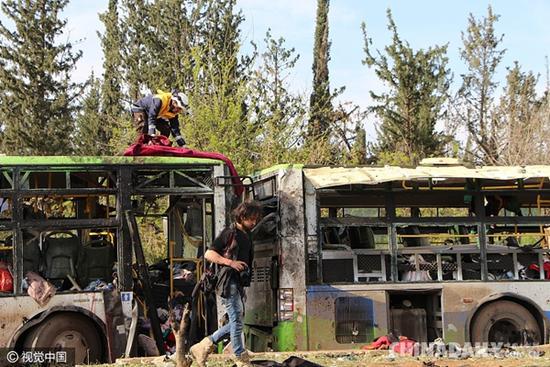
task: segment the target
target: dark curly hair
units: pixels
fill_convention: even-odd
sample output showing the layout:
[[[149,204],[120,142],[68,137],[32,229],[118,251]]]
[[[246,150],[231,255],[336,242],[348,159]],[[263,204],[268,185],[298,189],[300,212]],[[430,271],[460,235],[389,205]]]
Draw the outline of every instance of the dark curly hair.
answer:
[[[247,201],[238,205],[232,212],[233,219],[237,223],[242,223],[246,219],[256,218],[260,220],[263,214],[263,210],[261,204],[256,201]]]

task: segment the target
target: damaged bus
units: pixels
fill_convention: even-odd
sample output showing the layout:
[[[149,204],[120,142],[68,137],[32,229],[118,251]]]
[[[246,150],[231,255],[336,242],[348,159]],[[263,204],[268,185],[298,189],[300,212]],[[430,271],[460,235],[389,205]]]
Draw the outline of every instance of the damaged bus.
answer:
[[[213,235],[226,225],[226,205],[235,198],[227,165],[216,159],[165,157],[4,157],[0,158],[0,311],[0,347],[18,352],[28,348],[74,348],[75,363],[112,362],[116,358],[138,354],[143,336],[154,335],[154,342],[161,354],[173,346],[167,335],[168,322],[160,310],[171,310],[169,300],[178,298],[179,303],[188,300],[201,268],[198,259],[212,240]],[[211,300],[204,300],[196,307],[192,328],[198,339],[208,330],[216,329],[217,323]]]
[[[438,338],[459,344],[493,342],[508,344],[539,344],[548,342],[550,307],[548,296],[550,273],[550,166],[500,167],[469,168],[433,158],[417,168],[383,167],[331,167],[277,166],[260,172],[254,179],[254,195],[269,211],[256,231],[254,267],[252,284],[247,298],[245,320],[248,347],[252,350],[324,350],[358,348],[388,333],[428,343]]]

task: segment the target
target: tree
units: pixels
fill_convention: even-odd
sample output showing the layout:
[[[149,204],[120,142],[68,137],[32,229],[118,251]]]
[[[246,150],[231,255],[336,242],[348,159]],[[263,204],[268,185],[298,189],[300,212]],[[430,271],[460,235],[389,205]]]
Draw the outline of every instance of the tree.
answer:
[[[515,61],[514,68],[509,68],[506,79],[507,83],[497,109],[498,126],[500,127],[495,145],[498,155],[498,163],[505,165],[522,165],[531,163],[541,163],[546,160],[543,148],[546,144],[547,138],[543,131],[550,129],[548,118],[546,120],[546,127],[541,114],[547,106],[547,99],[537,100],[536,91],[536,86],[538,79],[532,72],[522,72],[519,64]]]
[[[123,96],[122,89],[123,82],[121,72],[122,58],[121,53],[122,41],[119,27],[118,4],[118,0],[109,0],[108,9],[105,13],[100,14],[99,16],[105,27],[105,34],[98,34],[101,41],[103,52],[103,81],[101,89],[101,98],[102,112],[106,115],[105,118],[109,121],[113,121],[119,116],[122,109]]]
[[[182,89],[190,87],[192,79],[192,68],[191,49],[198,33],[198,28],[194,28],[193,20],[199,17],[205,2],[192,2],[181,0],[167,0],[154,2],[150,14],[150,20],[155,36],[150,45],[151,53],[156,56],[150,60],[150,68],[152,75],[152,79],[158,88],[165,90],[170,90],[176,87]]]
[[[87,83],[87,89],[81,103],[81,107],[76,118],[75,150],[78,155],[105,155],[109,151],[107,134],[109,133],[109,129],[105,125],[103,118],[105,115],[101,110],[101,93],[102,87],[99,80],[92,74]]]
[[[129,118],[124,119],[124,95],[122,91],[123,86],[122,71],[122,57],[121,53],[122,43],[119,21],[118,6],[118,0],[109,0],[108,9],[105,13],[98,15],[106,28],[104,34],[98,34],[101,41],[103,52],[103,80],[101,84],[100,109],[101,113],[96,118],[101,122],[98,128],[98,136],[105,140],[100,141],[98,146],[101,146],[104,150],[100,152],[106,155],[119,153],[121,149],[118,145],[120,141],[120,137],[129,134],[121,134],[121,131],[131,130],[131,123]],[[91,151],[98,151],[93,147],[89,147]],[[114,134],[117,140],[113,139]]]
[[[264,167],[279,163],[288,162],[292,160],[297,151],[302,125],[306,110],[303,97],[290,92],[287,78],[299,58],[294,48],[289,49],[285,48],[283,37],[276,40],[271,36],[271,30],[267,30],[265,40],[265,51],[259,55],[261,63],[253,73],[250,82],[250,90],[251,118],[253,123],[261,133],[258,150],[260,157],[259,166]]]
[[[355,137],[354,142],[350,150],[350,154],[349,163],[353,165],[362,165],[366,164],[367,149],[366,138],[366,133],[365,129],[358,125],[357,125],[355,129]]]
[[[149,26],[149,17],[151,5],[144,0],[122,0],[123,15],[120,26],[123,31],[122,36],[122,63],[124,66],[124,78],[127,84],[128,96],[128,100],[135,101],[140,98],[144,90],[151,87],[148,83],[153,79],[150,77],[151,69],[147,67],[150,58],[153,57],[152,51],[145,46],[152,44],[150,43],[152,30]]]
[[[257,138],[257,129],[249,120],[247,85],[252,57],[245,56],[239,57],[240,43],[240,35],[239,26],[244,19],[241,12],[235,12],[235,0],[214,1],[210,0],[207,4],[199,35],[201,42],[190,51],[193,62],[192,88],[188,89],[192,113],[192,118],[185,119],[183,127],[184,135],[191,146],[203,150],[222,152],[231,158],[242,172],[250,172],[254,166]]]
[[[312,72],[313,70],[313,90],[310,97],[310,114],[309,133],[310,137],[315,138],[324,134],[329,128],[331,118],[330,114],[332,111],[332,103],[330,91],[329,74],[328,63],[330,59],[330,43],[328,39],[329,29],[328,20],[329,0],[318,0],[316,25],[314,43]]]
[[[242,81],[238,84],[228,78],[234,69],[228,58],[222,65],[223,69],[216,69],[223,75],[227,75],[228,79],[210,74],[212,71],[208,66],[201,63],[201,57],[197,55],[194,73],[194,88],[189,91],[190,103],[192,110],[192,121],[183,125],[184,136],[191,146],[201,150],[221,152],[233,160],[238,170],[242,172],[251,172],[254,167],[254,161],[257,157],[256,144],[257,131],[254,125],[250,122],[247,114],[243,112],[243,107],[246,103],[247,95],[247,85]],[[195,49],[193,53],[199,53],[203,49]],[[233,93],[225,93],[230,87]]]
[[[436,46],[423,50],[414,51],[407,42],[400,38],[390,10],[387,10],[388,28],[392,33],[392,44],[385,47],[385,55],[378,51],[376,56],[372,51],[372,40],[368,38],[365,23],[362,24],[366,57],[363,63],[375,69],[375,73],[388,87],[388,92],[378,94],[370,92],[373,101],[379,103],[370,109],[380,119],[381,123],[378,129],[378,141],[373,148],[374,153],[382,164],[393,160],[390,155],[397,154],[397,161],[404,162],[404,156],[407,164],[416,165],[422,158],[442,154],[445,141],[444,135],[436,131],[436,124],[446,113],[444,107],[447,100],[450,81],[450,72],[447,68],[446,46]]]
[[[500,17],[494,13],[489,5],[487,16],[479,21],[471,14],[469,15],[467,32],[461,34],[464,47],[461,51],[461,57],[466,63],[468,72],[462,76],[463,82],[458,94],[461,103],[457,111],[457,119],[471,137],[473,151],[467,152],[476,157],[477,162],[487,164],[496,164],[498,160],[498,134],[499,130],[498,119],[493,117],[494,101],[494,92],[498,84],[494,79],[495,72],[506,50],[498,48],[504,35],[496,36],[494,26]]]
[[[6,153],[24,155],[32,154],[39,155],[69,154],[72,150],[70,139],[74,127],[73,122],[75,107],[75,100],[83,85],[71,82],[69,75],[82,55],[81,51],[74,51],[71,42],[59,42],[59,38],[62,34],[67,21],[60,19],[60,14],[67,4],[69,0],[38,0],[34,1],[16,0],[5,0],[1,6],[2,11],[14,24],[14,30],[0,22],[0,90],[2,90],[2,103],[0,107],[0,119],[3,123],[2,151]]]
[[[335,161],[335,148],[331,143],[331,131],[334,120],[333,98],[344,90],[342,89],[333,93],[330,92],[329,74],[328,63],[330,59],[330,43],[328,39],[329,29],[328,20],[329,0],[318,0],[317,7],[317,13],[312,67],[313,75],[313,90],[310,97],[310,114],[305,143],[306,160],[310,163],[330,163]]]

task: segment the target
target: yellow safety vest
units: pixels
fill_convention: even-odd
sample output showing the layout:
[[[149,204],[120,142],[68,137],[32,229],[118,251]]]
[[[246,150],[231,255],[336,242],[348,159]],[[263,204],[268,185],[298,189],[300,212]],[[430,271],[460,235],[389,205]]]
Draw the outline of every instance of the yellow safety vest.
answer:
[[[161,118],[169,120],[177,116],[177,114],[169,111],[170,103],[171,97],[172,99],[172,94],[169,92],[164,92],[160,90],[158,90],[156,95],[153,97],[161,100],[161,108],[157,116],[157,118]]]

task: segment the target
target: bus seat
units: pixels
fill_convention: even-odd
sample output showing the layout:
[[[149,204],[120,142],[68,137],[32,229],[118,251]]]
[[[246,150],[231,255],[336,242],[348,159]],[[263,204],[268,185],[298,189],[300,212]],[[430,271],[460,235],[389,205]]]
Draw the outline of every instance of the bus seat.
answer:
[[[75,278],[76,274],[75,267],[81,242],[77,236],[69,232],[54,232],[47,235],[44,242],[45,276],[48,279],[65,279],[69,275]]]
[[[356,249],[375,249],[375,241],[374,234],[373,230],[369,227],[365,226],[361,226],[357,227],[349,227],[349,232],[351,248]]]
[[[31,238],[27,239],[23,236],[25,242],[23,248],[23,275],[30,271],[37,273],[40,273],[42,260],[42,254],[39,246],[39,242],[38,238]]]
[[[41,250],[39,244],[39,239],[27,231],[23,231],[23,275],[30,271],[40,274],[42,262],[42,255]],[[5,239],[6,245],[11,246],[13,245],[13,239],[11,235]]]
[[[81,248],[79,253],[77,270],[79,283],[82,287],[86,287],[91,282],[98,279],[108,282],[112,281],[113,266],[116,260],[116,252],[112,243],[103,238],[91,241]]]
[[[323,245],[336,244],[344,244],[349,245],[350,240],[349,240],[347,228],[343,227],[323,227]]]

